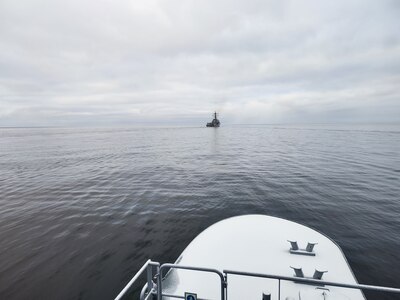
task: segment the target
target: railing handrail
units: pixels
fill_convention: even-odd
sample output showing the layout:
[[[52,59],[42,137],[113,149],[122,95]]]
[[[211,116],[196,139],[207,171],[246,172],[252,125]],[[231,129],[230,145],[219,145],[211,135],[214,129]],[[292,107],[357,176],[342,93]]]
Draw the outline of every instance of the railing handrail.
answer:
[[[221,299],[226,300],[227,274],[263,278],[279,280],[279,293],[280,291],[280,280],[295,282],[296,283],[312,284],[332,286],[362,290],[368,290],[392,293],[400,293],[400,288],[387,287],[361,284],[356,284],[342,283],[309,278],[304,278],[292,276],[293,277],[288,276],[268,274],[230,270],[223,270],[222,272],[217,269],[211,268],[190,266],[167,263],[160,266],[160,264],[149,259],[132,278],[119,294],[118,294],[114,300],[121,300],[126,293],[147,268],[148,272],[148,283],[150,287],[146,299],[152,294],[157,294],[161,300],[162,296],[177,297],[173,295],[162,295],[162,270],[166,268],[170,268],[188,270],[214,273],[219,276],[221,283]],[[157,279],[157,286],[154,286],[150,274],[156,275]],[[157,272],[156,274],[152,272]]]
[[[166,263],[160,266],[160,273],[165,268],[170,268],[179,269],[190,270],[206,272],[215,273],[220,277],[221,281],[224,281],[224,277],[223,272],[219,271],[218,269],[202,267],[189,266],[177,264],[167,263]]]
[[[118,294],[114,300],[118,300],[122,299],[122,298],[129,289],[142,274],[147,268],[150,265],[159,265],[159,263],[155,262],[154,262],[149,259],[145,263],[139,270],[132,278],[119,294]]]
[[[379,286],[360,284],[353,284],[341,283],[309,278],[293,277],[278,275],[266,274],[260,273],[246,272],[230,270],[223,270],[223,273],[227,274],[238,275],[263,278],[274,279],[289,281],[301,283],[315,284],[322,285],[335,286],[339,287],[356,289],[367,290],[372,290],[385,292],[400,293],[400,288],[396,288]]]
[[[160,297],[161,300],[162,298],[162,270],[165,268],[170,268],[188,270],[196,271],[213,273],[218,275],[220,277],[221,287],[221,300],[225,300],[225,295],[226,281],[223,273],[217,269],[212,268],[200,267],[188,266],[176,264],[166,263],[162,265],[161,264],[159,271],[159,273],[157,277],[157,293]]]

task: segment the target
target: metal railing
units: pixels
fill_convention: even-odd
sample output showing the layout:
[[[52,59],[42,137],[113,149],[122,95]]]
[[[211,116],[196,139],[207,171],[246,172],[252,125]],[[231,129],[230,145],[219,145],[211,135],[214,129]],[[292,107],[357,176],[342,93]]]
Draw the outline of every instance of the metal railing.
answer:
[[[398,288],[385,287],[369,285],[359,284],[351,284],[325,281],[317,279],[307,278],[293,277],[277,275],[257,273],[237,271],[231,270],[222,270],[227,281],[228,274],[245,276],[272,279],[278,280],[278,300],[281,300],[280,294],[281,280],[285,281],[289,281],[297,283],[310,284],[332,286],[354,289],[363,290],[370,290],[391,293],[400,293],[400,289]]]
[[[317,279],[294,277],[269,274],[246,272],[231,270],[223,270],[222,272],[216,269],[178,265],[167,263],[160,266],[160,263],[148,260],[134,276],[114,300],[121,300],[122,298],[145,270],[147,270],[147,283],[143,288],[141,293],[140,300],[146,300],[151,299],[152,296],[155,296],[157,300],[162,300],[162,297],[177,298],[184,299],[184,296],[180,295],[176,295],[164,294],[162,290],[162,271],[167,268],[172,269],[180,269],[193,271],[213,273],[218,275],[221,284],[220,297],[221,300],[226,300],[227,298],[228,274],[233,275],[237,275],[250,277],[254,277],[278,280],[278,300],[281,300],[281,281],[288,281],[298,283],[339,287],[352,289],[376,291],[390,293],[400,293],[400,289],[396,288],[361,284],[353,284],[325,281]],[[155,284],[153,280],[156,280],[157,284]]]
[[[170,264],[166,263],[168,264],[164,264],[160,267],[160,271],[157,277],[157,295],[161,295],[160,300],[162,299],[162,296],[166,296],[176,298],[180,298],[182,297],[177,297],[173,295],[163,295],[162,292],[162,270],[166,268],[189,270],[203,272],[214,273],[218,275],[220,279],[221,287],[221,300],[225,300],[226,296],[226,280],[223,274],[223,273],[216,269],[208,268],[196,267],[179,265],[177,264]]]
[[[121,300],[129,290],[131,287],[138,279],[143,273],[146,269],[147,273],[147,281],[146,285],[149,292],[146,298],[144,299],[148,299],[150,294],[154,289],[153,274],[155,270],[157,274],[158,272],[159,274],[160,264],[161,263],[150,261],[152,260],[148,260],[139,270],[117,296],[114,300]]]

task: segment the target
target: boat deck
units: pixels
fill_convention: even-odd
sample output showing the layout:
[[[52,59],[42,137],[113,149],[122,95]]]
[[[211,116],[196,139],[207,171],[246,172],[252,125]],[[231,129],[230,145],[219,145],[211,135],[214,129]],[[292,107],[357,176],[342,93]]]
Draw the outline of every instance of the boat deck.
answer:
[[[302,268],[305,278],[312,278],[315,270],[326,271],[321,280],[351,284],[358,284],[340,247],[326,236],[312,229],[294,222],[274,217],[259,215],[247,215],[227,219],[213,225],[204,231],[192,241],[177,260],[176,264],[197,267],[206,267],[221,270],[238,270],[245,272],[272,274],[293,277],[295,273],[291,267]],[[229,274],[228,279],[227,298],[231,300],[256,299],[262,299],[262,293],[271,294],[271,299],[339,299],[366,300],[361,290],[338,287],[297,283],[281,280],[251,277]],[[220,281],[216,274],[176,269],[172,269],[163,280],[163,292],[167,294],[182,295],[186,292],[196,293],[201,299],[220,299]],[[300,249],[306,248],[307,243],[317,243],[310,255],[305,255],[290,253],[291,245],[288,240],[297,242]]]

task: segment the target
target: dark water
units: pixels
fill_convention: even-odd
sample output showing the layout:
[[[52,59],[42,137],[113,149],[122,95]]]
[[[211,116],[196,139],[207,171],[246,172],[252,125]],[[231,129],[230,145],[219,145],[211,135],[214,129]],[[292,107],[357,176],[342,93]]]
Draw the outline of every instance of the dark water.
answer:
[[[235,215],[254,213],[273,215],[300,222],[324,232],[341,245],[360,283],[400,287],[400,126],[277,126],[228,126],[217,129],[209,128],[44,129],[0,129],[0,299],[112,299],[147,258],[171,263],[197,234],[216,221]],[[393,296],[385,298],[369,294],[370,299],[399,299]]]

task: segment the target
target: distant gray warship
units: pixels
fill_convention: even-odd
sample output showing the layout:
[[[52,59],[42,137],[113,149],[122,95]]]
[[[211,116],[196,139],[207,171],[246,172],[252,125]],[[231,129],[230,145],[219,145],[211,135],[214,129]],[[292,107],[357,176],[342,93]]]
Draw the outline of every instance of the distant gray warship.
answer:
[[[213,118],[212,122],[206,124],[206,127],[218,127],[220,126],[220,122],[217,118],[217,114],[215,111],[214,116],[214,120]]]

